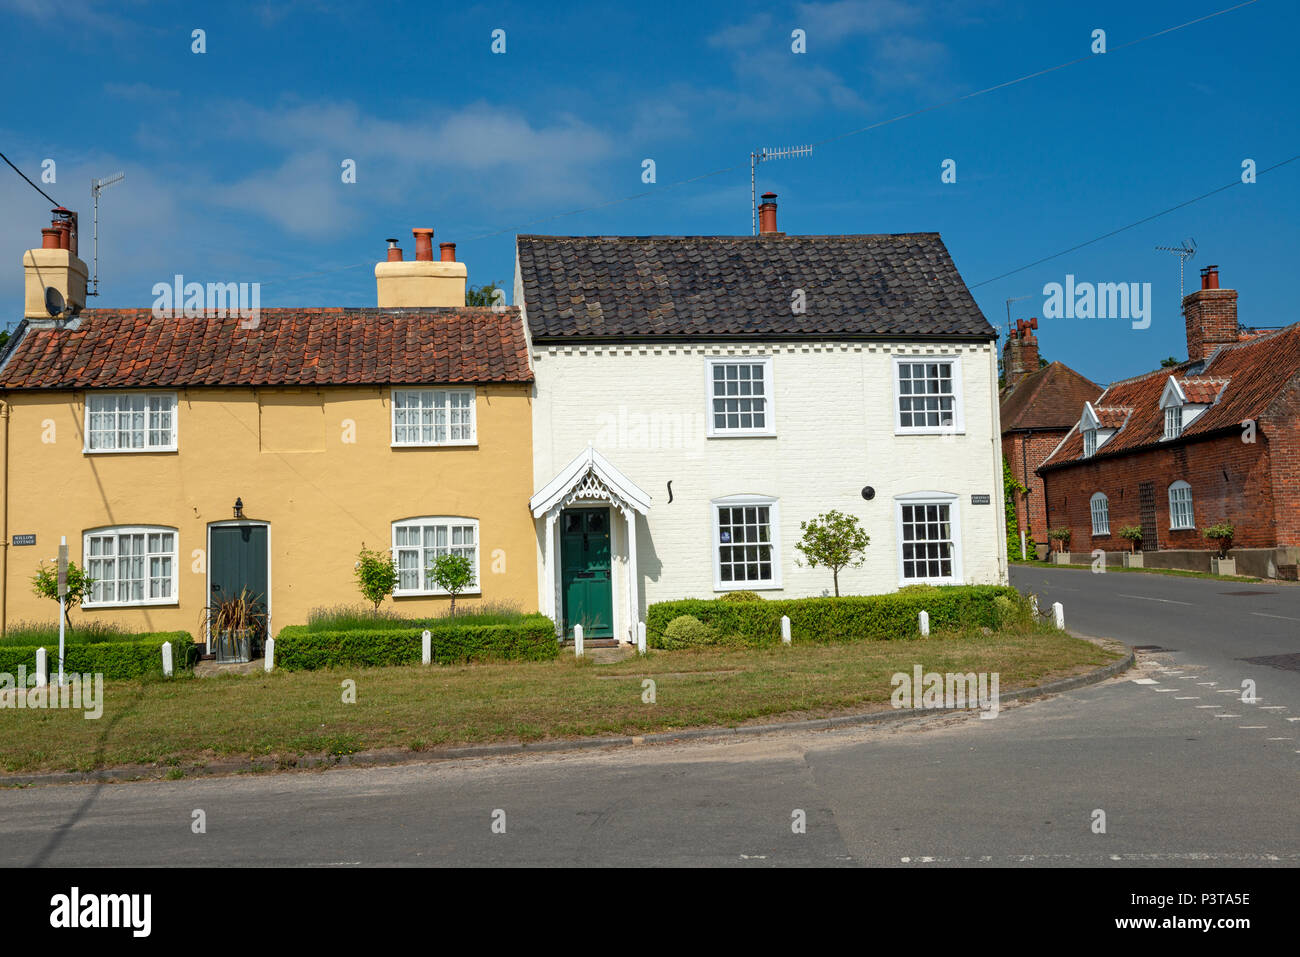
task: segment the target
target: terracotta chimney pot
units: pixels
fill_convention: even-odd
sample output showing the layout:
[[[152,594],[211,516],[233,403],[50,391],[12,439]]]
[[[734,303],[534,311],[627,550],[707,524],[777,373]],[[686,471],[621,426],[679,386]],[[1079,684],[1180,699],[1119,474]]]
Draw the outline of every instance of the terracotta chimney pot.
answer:
[[[432,246],[433,228],[412,228],[416,244],[416,261],[433,261]]]

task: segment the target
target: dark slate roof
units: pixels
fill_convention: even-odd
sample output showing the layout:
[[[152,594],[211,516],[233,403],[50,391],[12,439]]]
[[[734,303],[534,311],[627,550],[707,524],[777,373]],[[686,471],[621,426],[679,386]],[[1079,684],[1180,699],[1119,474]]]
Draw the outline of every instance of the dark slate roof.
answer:
[[[577,237],[522,235],[516,241],[528,324],[534,341],[706,338],[948,338],[992,340],[997,334],[980,311],[937,233],[847,236]],[[805,290],[806,312],[795,315],[791,303],[794,289]]]
[[[463,308],[410,309],[262,308],[257,328],[243,329],[239,318],[155,318],[149,309],[83,311],[75,328],[43,328],[22,323],[0,364],[0,390],[218,386],[405,385],[533,381],[522,328],[517,309]]]
[[[1068,431],[1079,419],[1084,402],[1095,401],[1104,389],[1057,360],[1053,361],[1046,366],[1023,378],[1014,387],[1003,392],[1000,408],[1001,426],[1003,433],[1025,430],[1053,430]]]
[[[1040,467],[1039,471],[1074,465],[1225,432],[1240,432],[1245,420],[1259,420],[1288,385],[1300,375],[1300,322],[1275,332],[1217,348],[1205,363],[1184,363],[1111,384],[1094,404],[1094,408],[1112,410],[1101,422],[1106,426],[1120,425],[1119,430],[1096,450],[1094,457],[1084,460],[1082,437],[1076,426]],[[1209,406],[1184,429],[1179,439],[1163,441],[1164,415],[1158,404],[1171,376],[1191,386],[1188,401],[1209,400]]]

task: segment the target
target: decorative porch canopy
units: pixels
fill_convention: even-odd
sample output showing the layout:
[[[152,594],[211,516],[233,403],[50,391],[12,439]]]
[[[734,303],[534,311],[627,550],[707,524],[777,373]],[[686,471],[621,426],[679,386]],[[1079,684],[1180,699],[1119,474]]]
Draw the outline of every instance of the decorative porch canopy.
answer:
[[[578,504],[607,503],[623,515],[626,523],[627,573],[626,604],[622,631],[630,642],[635,642],[639,608],[639,587],[637,566],[636,514],[647,515],[652,499],[590,445],[530,499],[529,506],[535,519],[545,518],[544,580],[548,585],[543,596],[544,611],[555,620],[562,634],[566,629],[562,621],[561,570],[557,555],[557,523],[561,511],[568,506]]]

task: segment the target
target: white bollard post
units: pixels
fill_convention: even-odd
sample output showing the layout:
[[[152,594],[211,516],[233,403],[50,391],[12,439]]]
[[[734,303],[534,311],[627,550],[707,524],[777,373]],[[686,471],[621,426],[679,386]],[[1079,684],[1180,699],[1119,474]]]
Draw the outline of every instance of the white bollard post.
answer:
[[[1064,629],[1064,619],[1063,606],[1061,602],[1056,602],[1052,604],[1052,609],[1055,625],[1059,629]]]
[[[1020,529],[1020,548],[1022,560],[1032,560],[1036,558],[1036,556],[1029,556],[1027,553],[1027,546],[1026,533],[1024,529]]]
[[[425,629],[422,633],[422,665],[431,665],[431,632]]]
[[[581,625],[574,625],[574,639],[575,657],[581,657],[584,655],[584,648],[583,629]]]
[[[48,682],[48,675],[47,652],[43,647],[37,649],[35,659],[35,677],[36,687],[45,687]],[[18,689],[20,694],[25,693],[25,689]]]
[[[645,622],[638,622],[637,631],[637,645],[638,653],[643,655],[646,654],[646,626]]]
[[[272,671],[274,667],[275,639],[268,637],[265,642],[264,669],[268,673]]]
[[[923,610],[918,613],[918,622],[921,636],[929,636],[930,632],[930,621],[928,611]]]
[[[781,619],[781,639],[783,644],[787,645],[791,645],[791,623],[789,617],[783,615]]]
[[[170,641],[166,641],[161,645],[162,667],[164,676],[169,677],[173,675],[173,649]]]
[[[1029,601],[1032,613],[1035,619],[1040,615],[1038,596],[1032,593],[1029,597]]]

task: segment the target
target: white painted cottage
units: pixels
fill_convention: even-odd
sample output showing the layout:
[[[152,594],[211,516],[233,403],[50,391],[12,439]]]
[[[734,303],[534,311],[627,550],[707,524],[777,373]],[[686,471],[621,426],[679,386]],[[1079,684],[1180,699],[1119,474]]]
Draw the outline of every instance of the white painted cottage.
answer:
[[[536,379],[533,408],[534,494],[530,504],[537,528],[540,606],[568,634],[581,622],[586,636],[632,640],[648,603],[751,589],[769,598],[826,595],[832,586],[830,571],[800,565],[800,523],[832,508],[858,516],[871,539],[865,564],[840,574],[841,594],[884,593],[910,583],[1006,583],[995,332],[971,297],[938,234],[790,236],[777,232],[775,196],[766,194],[757,237],[518,237],[514,300],[523,312]]]

